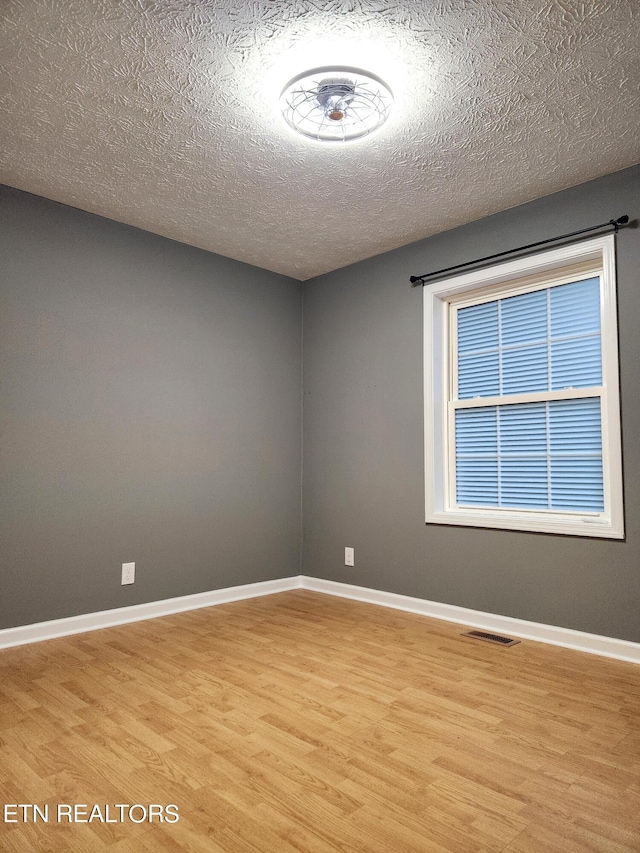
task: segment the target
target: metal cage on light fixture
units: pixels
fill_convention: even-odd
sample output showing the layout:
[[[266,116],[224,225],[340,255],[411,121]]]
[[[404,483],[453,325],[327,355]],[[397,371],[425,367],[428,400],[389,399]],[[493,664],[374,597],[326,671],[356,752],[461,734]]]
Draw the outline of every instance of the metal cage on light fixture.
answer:
[[[327,142],[344,142],[361,138],[371,134],[381,127],[388,118],[393,102],[391,90],[381,79],[374,75],[356,68],[332,66],[306,71],[292,79],[285,87],[281,94],[280,103],[282,114],[288,125],[294,130],[310,139]]]

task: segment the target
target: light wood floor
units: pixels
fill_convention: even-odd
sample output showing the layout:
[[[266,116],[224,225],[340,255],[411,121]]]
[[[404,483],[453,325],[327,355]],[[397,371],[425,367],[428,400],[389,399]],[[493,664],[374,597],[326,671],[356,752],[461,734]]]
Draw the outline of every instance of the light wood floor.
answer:
[[[460,636],[460,626],[304,591],[294,591],[0,652],[0,804],[49,804],[49,822],[0,823],[0,851],[153,852],[187,850],[196,853],[328,853],[332,851],[468,853],[530,853],[586,851],[636,853],[640,850],[640,667],[531,642],[504,649]],[[52,817],[57,804],[177,804],[180,817],[178,823],[56,823]]]

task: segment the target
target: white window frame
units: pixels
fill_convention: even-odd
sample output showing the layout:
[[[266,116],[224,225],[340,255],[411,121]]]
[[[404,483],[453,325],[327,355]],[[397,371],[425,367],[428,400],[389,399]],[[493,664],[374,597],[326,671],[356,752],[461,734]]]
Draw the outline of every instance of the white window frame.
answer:
[[[621,450],[615,256],[615,235],[606,235],[473,271],[424,286],[425,474],[426,520],[428,524],[458,525],[620,539],[624,538],[623,489]],[[452,306],[467,305],[545,288],[598,274],[601,280],[600,295],[602,362],[602,387],[598,390],[601,398],[604,512],[537,510],[517,510],[487,507],[473,508],[455,506],[455,455],[452,420],[456,363],[451,327]],[[546,399],[594,396],[593,389],[545,393]],[[510,395],[509,402],[525,402],[538,395]]]

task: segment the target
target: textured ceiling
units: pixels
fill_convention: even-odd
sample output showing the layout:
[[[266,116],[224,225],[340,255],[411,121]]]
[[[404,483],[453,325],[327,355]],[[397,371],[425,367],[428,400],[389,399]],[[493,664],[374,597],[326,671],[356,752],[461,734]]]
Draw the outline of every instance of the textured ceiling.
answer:
[[[640,161],[640,0],[289,0],[1,0],[0,15],[0,182],[302,280]],[[397,96],[392,118],[376,136],[346,145],[313,143],[293,134],[278,116],[278,94],[289,78],[306,69],[339,62],[373,71],[389,83]]]

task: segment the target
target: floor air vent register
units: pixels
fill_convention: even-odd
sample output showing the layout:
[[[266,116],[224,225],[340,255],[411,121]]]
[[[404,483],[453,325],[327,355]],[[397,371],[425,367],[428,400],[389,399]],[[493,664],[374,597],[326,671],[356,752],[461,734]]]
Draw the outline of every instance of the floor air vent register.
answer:
[[[481,631],[473,630],[462,634],[462,636],[465,636],[499,645],[504,646],[511,646],[519,643],[521,641],[518,640],[502,636]]]

